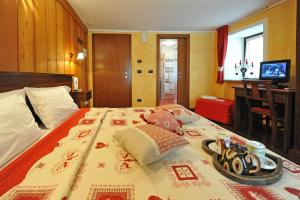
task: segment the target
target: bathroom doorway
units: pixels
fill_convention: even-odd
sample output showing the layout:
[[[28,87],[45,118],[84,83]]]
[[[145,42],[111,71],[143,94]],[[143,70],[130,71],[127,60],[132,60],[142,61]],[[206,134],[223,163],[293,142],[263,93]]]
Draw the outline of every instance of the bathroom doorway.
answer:
[[[172,104],[177,103],[187,107],[189,106],[189,35],[158,35],[157,40],[157,65],[158,65],[157,104],[158,105]]]

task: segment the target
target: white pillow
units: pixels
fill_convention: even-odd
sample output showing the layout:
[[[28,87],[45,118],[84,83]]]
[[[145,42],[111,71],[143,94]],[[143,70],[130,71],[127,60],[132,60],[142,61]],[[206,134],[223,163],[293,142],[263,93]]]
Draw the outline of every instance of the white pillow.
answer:
[[[201,98],[205,99],[214,100],[219,99],[217,97],[213,96],[206,95],[202,95]]]
[[[112,137],[119,142],[121,146],[125,149],[142,165],[152,163],[159,160],[171,152],[184,146],[190,143],[183,138],[173,133],[158,126],[152,125],[142,125],[136,127],[124,129],[117,131]]]
[[[58,86],[60,87],[38,88],[32,88],[26,87],[25,90],[28,97],[34,109],[35,113],[39,116],[41,120],[47,128],[52,129],[56,127],[63,121],[76,111],[79,109],[69,94],[71,88],[64,86]]]
[[[25,91],[22,89],[4,93],[0,93],[0,140],[0,167],[30,145],[34,143],[37,139],[41,137],[43,133],[38,126],[30,110],[26,104],[25,97]]]

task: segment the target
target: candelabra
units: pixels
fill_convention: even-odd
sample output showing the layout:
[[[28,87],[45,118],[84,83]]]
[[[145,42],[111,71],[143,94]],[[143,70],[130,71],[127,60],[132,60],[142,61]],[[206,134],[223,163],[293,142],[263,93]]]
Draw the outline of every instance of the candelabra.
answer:
[[[245,59],[245,62],[242,62],[242,60],[240,60],[239,65],[238,67],[236,63],[235,62],[235,67],[236,75],[239,75],[239,72],[241,72],[243,78],[245,77],[246,73],[249,69],[250,73],[250,75],[253,75],[253,68],[254,66],[252,61],[251,66],[249,66],[248,61],[248,59]]]

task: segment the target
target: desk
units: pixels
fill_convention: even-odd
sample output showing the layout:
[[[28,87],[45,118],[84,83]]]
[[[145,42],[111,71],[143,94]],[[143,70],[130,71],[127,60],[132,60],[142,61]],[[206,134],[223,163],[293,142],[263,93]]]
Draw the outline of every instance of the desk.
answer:
[[[287,153],[288,149],[292,147],[292,144],[291,139],[293,136],[294,129],[295,111],[295,98],[296,90],[277,89],[273,89],[271,90],[274,100],[275,104],[280,104],[284,105],[284,122],[285,124],[284,141],[287,141],[287,143],[284,143],[283,148],[284,152]],[[243,87],[233,87],[235,91],[235,102],[236,100],[235,107],[234,125],[236,131],[247,129],[248,125],[248,108],[246,104],[246,102],[244,98],[245,96]],[[266,90],[264,89],[260,89],[260,92],[261,90],[263,97],[264,95]]]

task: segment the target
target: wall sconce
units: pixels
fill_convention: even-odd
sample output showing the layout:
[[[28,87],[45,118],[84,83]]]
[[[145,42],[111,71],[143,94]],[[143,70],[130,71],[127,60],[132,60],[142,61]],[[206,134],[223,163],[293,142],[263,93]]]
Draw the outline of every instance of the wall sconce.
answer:
[[[83,48],[83,51],[82,51],[84,55],[85,59],[86,58],[88,54],[88,50],[85,48]]]
[[[70,61],[72,61],[74,55],[71,51],[69,54]]]
[[[84,60],[85,57],[83,52],[79,52],[77,56],[77,60]]]

